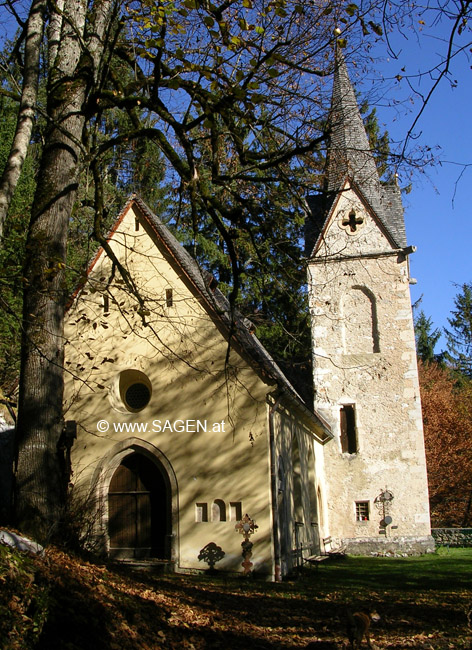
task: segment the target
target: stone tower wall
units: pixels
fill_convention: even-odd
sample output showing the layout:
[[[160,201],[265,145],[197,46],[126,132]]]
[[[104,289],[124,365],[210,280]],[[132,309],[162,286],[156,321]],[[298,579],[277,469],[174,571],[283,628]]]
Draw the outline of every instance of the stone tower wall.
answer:
[[[335,438],[324,447],[325,486],[329,520],[329,535],[348,544],[351,552],[403,549],[412,553],[431,546],[427,484],[421,409],[409,284],[408,259],[402,251],[395,250],[380,226],[353,190],[346,187],[336,203],[314,256],[309,265],[308,275],[313,344],[315,407],[330,422]],[[350,449],[341,433],[341,409],[349,411]],[[386,489],[394,495],[386,512],[373,502]],[[384,514],[391,516],[391,522],[385,525]]]

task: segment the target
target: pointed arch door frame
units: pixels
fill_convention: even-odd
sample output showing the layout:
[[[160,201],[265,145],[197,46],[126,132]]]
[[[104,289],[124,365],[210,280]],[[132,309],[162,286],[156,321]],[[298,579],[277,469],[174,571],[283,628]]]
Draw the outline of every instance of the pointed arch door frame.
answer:
[[[110,553],[109,522],[108,497],[110,485],[114,474],[125,458],[134,453],[141,454],[155,464],[156,470],[165,472],[169,487],[170,507],[170,528],[169,543],[170,559],[177,567],[179,555],[179,524],[178,487],[176,475],[170,462],[162,451],[150,443],[139,438],[128,438],[112,447],[100,461],[94,473],[92,486],[95,486],[95,493],[97,493],[99,529],[98,533],[106,540],[106,551]]]

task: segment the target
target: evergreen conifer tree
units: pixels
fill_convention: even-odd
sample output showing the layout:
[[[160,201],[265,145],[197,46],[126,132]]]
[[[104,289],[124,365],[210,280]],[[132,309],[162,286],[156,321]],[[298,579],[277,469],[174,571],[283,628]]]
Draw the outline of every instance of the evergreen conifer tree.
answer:
[[[455,309],[451,311],[452,317],[447,319],[451,329],[444,328],[447,339],[448,360],[452,363],[454,369],[472,379],[472,282],[461,284],[459,292],[454,299]]]
[[[435,354],[434,349],[441,336],[441,331],[437,328],[432,330],[433,325],[431,317],[426,316],[422,309],[415,321],[415,335],[418,359],[419,358],[425,363],[437,360],[441,357]]]

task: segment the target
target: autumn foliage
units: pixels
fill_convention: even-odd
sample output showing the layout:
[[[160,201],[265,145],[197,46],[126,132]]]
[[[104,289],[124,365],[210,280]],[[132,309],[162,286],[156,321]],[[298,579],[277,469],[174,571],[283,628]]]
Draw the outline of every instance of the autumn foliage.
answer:
[[[432,527],[472,527],[472,382],[466,380],[459,383],[449,370],[434,362],[420,363],[419,368],[422,404],[431,512]]]
[[[277,583],[234,575],[164,575],[153,572],[157,567],[114,565],[83,559],[50,545],[41,556],[23,553],[0,545],[0,650],[339,650],[347,648],[346,606],[357,612],[365,607],[377,609],[381,619],[371,626],[372,647],[381,650],[404,650],[409,647],[430,650],[469,650],[472,639],[470,591],[472,584],[472,550],[462,549],[415,558],[347,557],[325,563],[320,569],[307,568],[293,581]]]

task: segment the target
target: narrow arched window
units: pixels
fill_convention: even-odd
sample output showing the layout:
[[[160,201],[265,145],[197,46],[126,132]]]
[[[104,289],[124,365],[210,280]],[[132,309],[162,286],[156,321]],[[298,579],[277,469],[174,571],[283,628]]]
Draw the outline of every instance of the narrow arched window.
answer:
[[[220,499],[215,499],[212,505],[212,522],[226,521],[226,507],[224,501]]]
[[[376,299],[370,290],[365,287],[357,286],[353,286],[343,295],[341,303],[341,308],[343,335],[343,345],[345,354],[356,354],[375,353],[380,351],[379,340]]]

